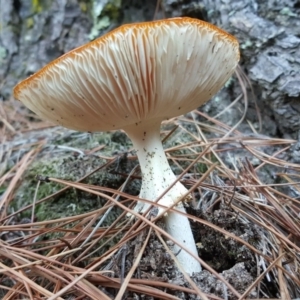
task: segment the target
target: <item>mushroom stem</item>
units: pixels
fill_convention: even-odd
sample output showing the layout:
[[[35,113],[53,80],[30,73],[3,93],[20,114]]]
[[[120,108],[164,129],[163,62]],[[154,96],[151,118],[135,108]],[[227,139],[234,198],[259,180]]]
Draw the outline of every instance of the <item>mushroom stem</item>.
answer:
[[[154,201],[162,195],[166,189],[172,186],[170,190],[159,200],[159,204],[169,207],[186,193],[187,189],[179,182],[173,183],[176,181],[176,177],[170,167],[163,148],[160,137],[160,121],[149,124],[141,124],[124,128],[132,142],[137,152],[137,156],[139,161],[142,175],[142,185],[139,197]],[[164,215],[167,232],[177,241],[184,245],[196,256],[198,255],[194,239],[188,218],[185,216],[171,211]],[[198,261],[194,259],[191,255],[175,244],[173,249],[174,253],[178,253],[177,258],[184,270],[191,275],[195,272],[201,272],[201,266]],[[134,210],[141,212],[146,211],[149,205],[139,202]],[[173,208],[181,212],[186,213],[182,203]],[[159,208],[159,215],[163,215],[164,209]]]

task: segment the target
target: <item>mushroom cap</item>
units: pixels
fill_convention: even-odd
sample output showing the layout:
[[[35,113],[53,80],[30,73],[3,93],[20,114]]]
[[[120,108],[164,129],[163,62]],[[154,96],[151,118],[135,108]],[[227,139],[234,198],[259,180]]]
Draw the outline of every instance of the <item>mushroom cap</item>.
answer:
[[[73,50],[48,64],[36,73],[18,84],[14,89],[14,97],[22,102],[31,110],[41,117],[68,128],[83,131],[103,131],[124,128],[146,122],[159,122],[188,112],[200,106],[208,100],[220,89],[233,73],[239,61],[239,48],[238,41],[231,35],[213,25],[197,19],[184,17],[156,21],[124,25],[87,44]]]

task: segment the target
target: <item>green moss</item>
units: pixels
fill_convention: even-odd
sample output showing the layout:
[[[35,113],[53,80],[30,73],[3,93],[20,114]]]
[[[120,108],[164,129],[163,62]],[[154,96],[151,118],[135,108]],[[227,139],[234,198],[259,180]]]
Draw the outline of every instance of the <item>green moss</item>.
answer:
[[[122,0],[108,0],[105,4],[99,3],[95,1],[93,1],[92,9],[93,25],[89,37],[92,40],[98,37],[102,31],[109,27],[112,24],[117,24],[117,21],[120,15],[121,1]]]
[[[32,0],[32,12],[35,13],[40,13],[42,10],[42,5],[40,0]]]
[[[15,211],[33,203],[36,190],[37,192],[37,201],[54,193],[64,187],[62,185],[51,182],[41,182],[37,190],[37,180],[35,176],[40,175],[50,177],[60,178],[71,181],[76,181],[84,176],[99,166],[107,162],[94,156],[76,157],[69,155],[53,157],[51,153],[33,163],[26,172],[21,185],[11,205]],[[62,194],[35,206],[35,216],[38,221],[50,219],[56,219],[68,216],[76,215],[91,211],[103,206],[106,201],[94,195],[70,188]],[[85,182],[85,183],[118,188],[122,182],[122,178],[112,175],[105,170],[91,175]],[[31,209],[23,212],[21,217],[30,217],[32,212]],[[119,212],[116,210],[107,221],[109,222],[115,218]]]
[[[53,1],[54,0],[32,0],[31,3],[31,10],[33,14],[37,14],[43,12],[43,11],[47,11],[50,6],[52,5]]]
[[[109,16],[109,18],[113,20],[117,20],[119,18],[120,14],[121,0],[112,0],[114,1],[109,1],[106,6],[105,6],[103,10],[103,14]]]
[[[27,18],[26,21],[26,27],[27,29],[31,29],[34,25],[34,20],[31,16],[30,18]]]
[[[11,204],[14,210],[18,210],[22,207],[26,206],[33,203],[34,199],[35,192],[37,188],[37,183],[36,176],[41,175],[51,177],[58,177],[59,174],[58,167],[61,163],[61,159],[47,157],[47,159],[42,159],[33,163],[27,171],[23,179],[22,184],[15,197]],[[57,184],[53,183],[41,183],[37,191],[37,195],[36,200],[41,199],[57,191],[62,187]],[[54,211],[48,207],[54,201],[52,200],[47,201],[49,202],[45,202],[36,206],[35,213],[38,220],[43,220],[51,218],[52,214]],[[29,217],[31,214],[31,210],[23,212],[22,217]],[[63,195],[64,199],[69,197],[69,191]],[[55,212],[59,210],[56,208]]]
[[[59,178],[70,181],[76,181],[88,174],[99,166],[104,165],[107,161],[98,157],[97,154],[104,156],[110,157],[118,153],[122,154],[131,146],[130,141],[124,133],[118,131],[114,133],[102,133],[92,134],[69,131],[60,131],[51,139],[51,143],[29,167],[25,173],[20,186],[11,204],[11,210],[16,211],[33,203],[38,181],[35,176],[39,175],[49,177]],[[102,207],[107,201],[94,195],[70,188],[62,194],[39,204],[35,208],[35,216],[38,221],[60,218],[85,213]],[[125,179],[124,177],[114,174],[115,170],[125,173],[133,166],[128,166],[128,162],[123,163],[121,159],[108,169],[101,170],[88,177],[84,182],[92,185],[103,186],[118,189]],[[37,201],[54,193],[64,187],[58,184],[51,182],[41,182],[37,191]],[[88,151],[103,145],[105,147],[92,155],[73,155],[81,152]],[[117,208],[111,213],[106,222],[108,224],[112,222],[120,212]],[[137,194],[139,189],[139,181],[132,188],[129,193]],[[21,214],[21,218],[31,216],[32,211],[29,209]]]
[[[136,161],[128,160],[122,154],[131,147],[131,143],[125,134],[119,131],[111,133],[100,133],[94,134],[82,133],[64,130],[59,130],[54,132],[49,143],[25,172],[22,181],[10,206],[10,212],[17,211],[33,203],[36,190],[37,192],[36,201],[47,197],[63,188],[64,186],[51,182],[41,182],[38,188],[37,175],[58,178],[74,182],[80,179],[97,168],[107,163],[107,160],[98,157],[111,157],[119,154],[119,158],[114,164],[91,175],[82,182],[92,185],[100,186],[118,189],[127,177],[117,174],[124,174],[129,173],[136,164]],[[70,188],[61,194],[36,205],[34,213],[37,221],[61,218],[80,214],[95,210],[101,207],[106,203],[106,199],[84,192]],[[137,195],[140,188],[140,180],[135,180],[130,183],[125,191],[133,195]],[[119,215],[120,210],[116,208],[112,211],[104,224],[110,224]],[[27,209],[18,216],[24,218],[31,217],[32,212],[32,208]],[[90,155],[80,154],[99,147],[102,149]]]
[[[83,1],[79,1],[79,4],[80,8],[83,13],[86,13],[91,10],[92,5],[91,1],[85,0],[81,0]]]

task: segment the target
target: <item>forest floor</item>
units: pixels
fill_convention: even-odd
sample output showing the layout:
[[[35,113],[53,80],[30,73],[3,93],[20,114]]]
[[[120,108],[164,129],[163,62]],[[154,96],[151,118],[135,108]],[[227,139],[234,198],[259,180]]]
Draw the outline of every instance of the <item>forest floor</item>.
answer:
[[[210,117],[199,111],[165,122],[161,133],[167,157],[179,179],[190,191],[193,199],[187,207],[203,271],[190,277],[178,269],[172,247],[175,241],[165,236],[163,219],[154,221],[150,216],[138,216],[134,220],[125,216],[136,203],[141,181],[137,160],[132,145],[123,132],[91,134],[74,132],[41,121],[13,100],[7,100],[0,108],[0,266],[0,299],[101,299],[169,299],[294,299],[300,296],[300,244],[299,165],[287,161],[291,149],[297,147],[296,140],[278,139],[261,135],[248,123],[253,133],[245,135],[238,130],[238,125],[230,127],[218,120],[220,115]],[[245,95],[241,95],[232,105],[243,102]],[[221,114],[228,113],[228,107]]]

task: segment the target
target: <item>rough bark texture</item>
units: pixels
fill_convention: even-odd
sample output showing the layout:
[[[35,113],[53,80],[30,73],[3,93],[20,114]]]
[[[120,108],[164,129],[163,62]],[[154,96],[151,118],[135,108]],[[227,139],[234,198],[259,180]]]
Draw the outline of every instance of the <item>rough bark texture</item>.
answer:
[[[6,99],[11,95],[12,87],[20,80],[34,73],[46,64],[64,53],[97,37],[123,23],[142,21],[146,19],[150,20],[153,16],[155,8],[156,1],[150,1],[146,4],[140,5],[139,1],[135,1],[107,0],[91,0],[87,1],[75,0],[62,0],[58,1],[52,0],[45,1],[17,0],[9,0],[5,1],[1,1],[0,14],[0,82],[4,82],[1,88],[0,96]]]
[[[207,20],[227,30],[236,36],[240,41],[242,53],[241,65],[251,80],[257,101],[263,116],[263,132],[272,136],[296,137],[299,129],[300,91],[300,2],[295,0],[276,1],[234,0],[199,1],[189,0],[163,0],[162,5],[166,17],[187,15]],[[33,73],[50,61],[73,48],[85,43],[122,23],[153,19],[156,4],[156,0],[144,2],[125,0],[98,0],[82,1],[78,0],[44,1],[8,0],[1,2],[0,35],[0,82],[2,82],[0,96],[5,99],[9,97],[13,86],[21,79]],[[251,101],[247,118],[256,123],[257,119],[253,109],[254,105]],[[234,114],[231,120],[235,120]]]
[[[177,16],[186,15],[203,18],[229,31],[239,39],[241,45],[242,59],[241,64],[244,70],[251,80],[256,98],[263,116],[264,133],[287,137],[291,136],[296,137],[299,129],[300,91],[300,2],[296,0],[277,1],[273,0],[260,1],[250,0],[221,0],[211,1],[207,0],[199,1],[164,0],[163,5],[167,16]],[[253,119],[253,103],[250,103],[250,109],[246,118]]]

